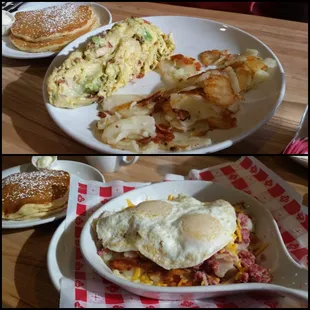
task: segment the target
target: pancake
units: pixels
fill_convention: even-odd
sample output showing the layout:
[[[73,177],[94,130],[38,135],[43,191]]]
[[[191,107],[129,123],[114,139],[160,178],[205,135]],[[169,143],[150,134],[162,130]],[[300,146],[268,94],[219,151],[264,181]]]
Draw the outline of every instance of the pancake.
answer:
[[[98,18],[94,15],[91,21],[92,23],[86,28],[74,34],[50,40],[39,42],[33,42],[25,41],[24,39],[17,37],[12,33],[10,35],[10,39],[12,44],[20,50],[28,52],[38,53],[39,52],[50,52],[59,51],[68,44],[72,41],[84,34],[100,26]]]
[[[62,210],[66,209],[68,200],[70,180],[70,175],[64,171],[41,170],[41,171],[17,173],[9,176],[2,180],[2,219],[9,220],[22,220],[39,218],[43,218],[62,211]]]
[[[46,41],[56,39],[64,36],[73,35],[80,31],[89,27],[89,24],[94,14],[91,6],[74,4],[75,3],[69,3],[67,4],[50,7],[39,10],[29,11],[17,12],[15,16],[15,21],[11,28],[11,31],[15,37],[19,37],[27,41],[38,42]]]

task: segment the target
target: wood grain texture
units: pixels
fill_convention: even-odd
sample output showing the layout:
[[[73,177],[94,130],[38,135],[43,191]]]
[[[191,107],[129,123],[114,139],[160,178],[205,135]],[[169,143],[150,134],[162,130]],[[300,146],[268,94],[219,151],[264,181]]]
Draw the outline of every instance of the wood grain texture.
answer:
[[[308,100],[308,27],[307,23],[301,23],[242,14],[224,12],[154,3],[116,2],[102,2],[112,13],[114,22],[132,16],[181,15],[205,18],[223,22],[240,28],[255,36],[269,46],[279,58],[286,72],[287,88],[284,100],[275,115],[265,126],[249,137],[228,149],[221,151],[222,154],[241,154],[245,152],[259,154],[279,154],[289,142],[295,133]],[[58,128],[49,116],[43,103],[42,94],[42,84],[44,76],[52,58],[29,60],[19,60],[2,57],[2,130],[3,134],[2,143],[2,153],[29,154],[55,152],[69,154],[87,153],[96,154],[97,152],[86,147],[73,140]]]
[[[58,293],[53,286],[49,278],[46,262],[46,256],[48,247],[53,234],[60,223],[60,221],[36,227],[35,229],[2,230],[2,300],[4,304],[13,307],[59,307],[59,297]],[[122,167],[120,171],[116,173],[104,174],[107,182],[114,180],[119,180],[141,182],[157,182],[162,180],[164,176],[168,173],[187,175],[191,169],[201,169],[227,162],[236,161],[240,156],[141,156],[137,163],[131,166],[126,167]],[[280,156],[258,156],[259,160],[285,180],[299,192],[305,199],[305,204],[307,204],[308,191],[308,170],[298,164],[288,157]],[[32,156],[3,156],[2,158],[2,170],[22,164],[29,163]],[[85,156],[60,156],[59,159],[72,160],[86,162]]]

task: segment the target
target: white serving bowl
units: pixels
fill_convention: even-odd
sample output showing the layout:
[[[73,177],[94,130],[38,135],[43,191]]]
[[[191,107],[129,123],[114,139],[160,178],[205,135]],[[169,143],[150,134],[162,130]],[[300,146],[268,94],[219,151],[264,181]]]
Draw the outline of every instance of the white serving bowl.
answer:
[[[100,208],[89,218],[84,227],[81,235],[80,244],[81,250],[86,261],[98,274],[128,291],[141,296],[158,299],[168,300],[191,299],[199,299],[253,291],[271,291],[275,294],[293,297],[306,301],[308,300],[308,275],[307,270],[295,262],[288,253],[282,239],[277,225],[270,212],[259,201],[247,194],[231,187],[226,187],[216,183],[200,181],[175,181],[171,182],[164,182],[155,184],[128,192],[110,201]],[[168,195],[176,195],[181,193],[192,196],[201,201],[212,201],[218,199],[224,199],[232,203],[243,201],[248,205],[248,213],[255,219],[257,236],[265,243],[270,244],[264,252],[266,259],[262,264],[265,268],[270,268],[273,276],[272,284],[258,283],[233,284],[212,286],[178,287],[164,287],[150,286],[125,280],[114,275],[110,269],[97,254],[97,249],[95,243],[95,236],[91,226],[94,219],[99,217],[103,211],[118,211],[127,206],[126,199],[130,199],[132,203],[137,204],[148,199],[167,199]]]

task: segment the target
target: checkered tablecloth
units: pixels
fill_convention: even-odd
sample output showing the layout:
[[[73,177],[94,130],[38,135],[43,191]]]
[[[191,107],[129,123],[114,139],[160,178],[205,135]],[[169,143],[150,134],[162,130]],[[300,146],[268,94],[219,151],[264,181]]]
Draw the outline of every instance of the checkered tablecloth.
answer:
[[[70,188],[70,193],[66,223],[67,228],[73,221],[75,226],[74,235],[66,237],[75,239],[75,247],[73,251],[74,261],[73,267],[74,280],[64,277],[61,282],[61,294],[60,307],[66,307],[85,308],[89,307],[104,308],[161,308],[165,307],[174,308],[258,308],[308,307],[285,298],[279,297],[277,298],[247,294],[247,295],[198,300],[166,301],[143,298],[125,291],[96,274],[85,262],[79,247],[79,239],[84,224],[88,217],[100,206],[112,198],[136,188],[146,186],[151,183],[127,183],[120,181],[116,181],[108,183],[88,182],[72,178]],[[170,181],[186,179],[191,180],[205,180],[232,186],[254,196],[268,207],[278,224],[283,239],[287,248],[294,259],[301,264],[308,266],[308,248],[307,244],[308,232],[308,219],[307,208],[301,205],[302,197],[282,179],[253,157],[243,157],[236,162],[228,163],[201,170],[192,170],[187,177],[168,174],[163,181]]]

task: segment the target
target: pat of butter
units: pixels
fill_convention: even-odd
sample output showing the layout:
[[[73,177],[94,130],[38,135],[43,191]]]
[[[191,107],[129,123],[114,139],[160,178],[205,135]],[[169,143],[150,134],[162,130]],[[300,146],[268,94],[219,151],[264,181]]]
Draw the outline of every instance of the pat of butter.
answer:
[[[38,168],[45,168],[49,167],[54,161],[56,159],[52,156],[43,156],[37,160],[36,164]]]

